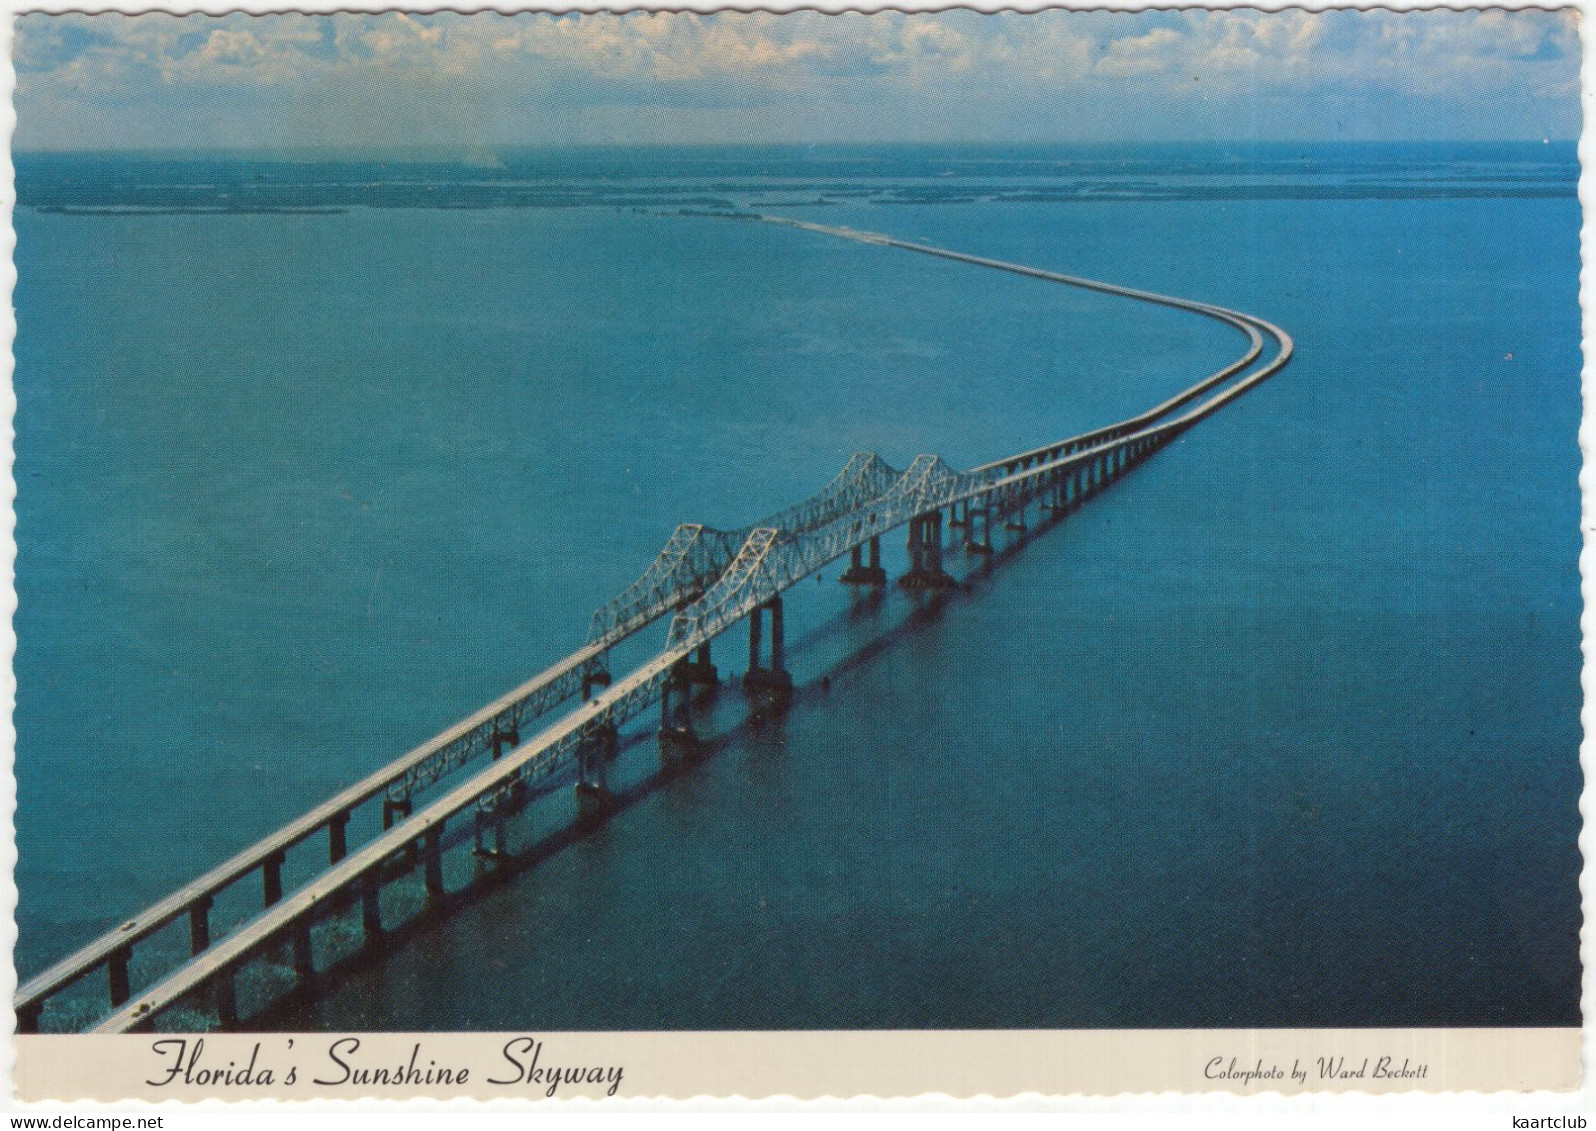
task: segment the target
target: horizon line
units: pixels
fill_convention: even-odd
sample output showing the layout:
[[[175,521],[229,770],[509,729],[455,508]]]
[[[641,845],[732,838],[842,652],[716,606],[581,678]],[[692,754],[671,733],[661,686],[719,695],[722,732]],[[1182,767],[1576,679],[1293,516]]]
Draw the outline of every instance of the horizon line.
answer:
[[[1230,138],[1106,140],[889,140],[871,141],[803,140],[768,142],[724,141],[676,141],[570,142],[538,141],[232,145],[226,146],[12,147],[12,157],[75,156],[302,154],[389,154],[476,155],[485,150],[525,151],[707,149],[775,150],[782,149],[949,148],[973,149],[1067,147],[1104,148],[1163,146],[1446,145],[1578,145],[1579,137],[1514,137],[1482,138],[1448,137],[1420,138]]]

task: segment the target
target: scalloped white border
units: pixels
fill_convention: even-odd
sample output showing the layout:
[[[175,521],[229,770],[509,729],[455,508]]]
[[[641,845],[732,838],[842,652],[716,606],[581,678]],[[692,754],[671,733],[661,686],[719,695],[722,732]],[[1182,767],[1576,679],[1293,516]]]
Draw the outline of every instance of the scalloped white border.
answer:
[[[1583,549],[1581,555],[1583,690],[1581,763],[1586,782],[1580,798],[1582,869],[1583,1087],[1568,1093],[1308,1094],[1299,1096],[1165,1093],[1102,1097],[1026,1095],[1005,1099],[935,1095],[889,1100],[868,1096],[800,1101],[786,1096],[753,1101],[739,1097],[538,1101],[207,1101],[195,1104],[18,1102],[10,1085],[15,1061],[8,1021],[1,1021],[0,1114],[191,1114],[221,1119],[224,1113],[332,1113],[413,1114],[650,1112],[685,1117],[707,1113],[996,1113],[1058,1111],[1093,1113],[1187,1114],[1210,1124],[1221,1114],[1268,1114],[1300,1122],[1311,1116],[1332,1116],[1337,1124],[1386,1117],[1499,1114],[1505,1128],[1509,1116],[1596,1112],[1596,1074],[1591,1022],[1596,1016],[1596,932],[1593,928],[1592,867],[1596,838],[1590,826],[1596,763],[1596,642],[1596,470],[1590,462],[1596,439],[1596,308],[1592,259],[1596,251],[1596,182],[1591,124],[1596,114],[1596,0],[1449,4],[1410,0],[1290,3],[1285,0],[1253,0],[1247,3],[1035,0],[877,3],[870,0],[767,0],[724,4],[708,0],[620,3],[589,0],[496,4],[415,0],[397,4],[373,0],[233,0],[96,0],[4,0],[6,19],[0,23],[0,128],[7,142],[0,160],[0,204],[5,214],[0,284],[9,299],[15,287],[14,175],[9,146],[15,129],[12,18],[20,12],[248,14],[406,11],[471,13],[672,11],[873,12],[1096,10],[1203,9],[1300,10],[1580,10],[1583,57],[1581,76],[1582,135],[1580,141],[1582,368],[1584,410],[1580,428]],[[0,558],[0,650],[8,660],[0,670],[0,808],[6,833],[0,840],[0,944],[9,956],[16,942],[14,712],[15,517],[13,353],[16,326],[13,304],[0,304],[0,335],[7,347],[0,357],[0,429],[4,437]],[[18,983],[10,961],[0,964],[0,999],[9,1004]]]

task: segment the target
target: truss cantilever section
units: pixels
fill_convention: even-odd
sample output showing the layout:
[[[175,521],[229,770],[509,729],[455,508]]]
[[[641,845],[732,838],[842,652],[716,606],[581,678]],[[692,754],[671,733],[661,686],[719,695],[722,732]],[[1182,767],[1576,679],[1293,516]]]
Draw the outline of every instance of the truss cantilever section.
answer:
[[[595,612],[588,639],[590,646],[606,648],[699,598],[730,566],[751,533],[765,528],[795,534],[825,525],[885,492],[900,475],[875,453],[856,453],[830,482],[813,496],[747,527],[727,532],[698,524],[680,525],[654,560],[632,584]]]

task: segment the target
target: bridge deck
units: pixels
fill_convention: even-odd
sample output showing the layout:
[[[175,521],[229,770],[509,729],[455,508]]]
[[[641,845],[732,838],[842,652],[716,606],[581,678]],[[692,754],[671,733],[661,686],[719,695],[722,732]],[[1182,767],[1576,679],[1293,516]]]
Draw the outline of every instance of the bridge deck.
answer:
[[[289,933],[296,923],[315,914],[341,894],[374,874],[388,859],[424,838],[429,829],[441,829],[445,822],[544,760],[552,760],[592,722],[614,712],[617,705],[637,698],[650,683],[660,681],[684,652],[662,654],[543,732],[351,855],[198,956],[97,1025],[91,1032],[110,1033],[126,1031],[183,999],[267,945]]]
[[[590,645],[572,653],[531,680],[484,707],[408,753],[346,789],[151,906],[116,929],[56,963],[18,988],[15,1005],[20,1012],[100,966],[113,954],[150,935],[259,868],[269,860],[308,839],[354,809],[405,780],[409,772],[469,734],[493,722],[515,706],[603,653],[604,648]]]

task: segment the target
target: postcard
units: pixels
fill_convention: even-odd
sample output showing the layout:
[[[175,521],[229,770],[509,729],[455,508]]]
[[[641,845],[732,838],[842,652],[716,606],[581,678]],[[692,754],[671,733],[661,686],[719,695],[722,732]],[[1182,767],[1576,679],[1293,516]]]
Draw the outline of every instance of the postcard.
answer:
[[[15,1090],[22,1101],[616,1097],[1570,1091],[1582,1083],[1580,56],[1575,9],[1315,9],[1115,11],[23,13],[15,18]]]

